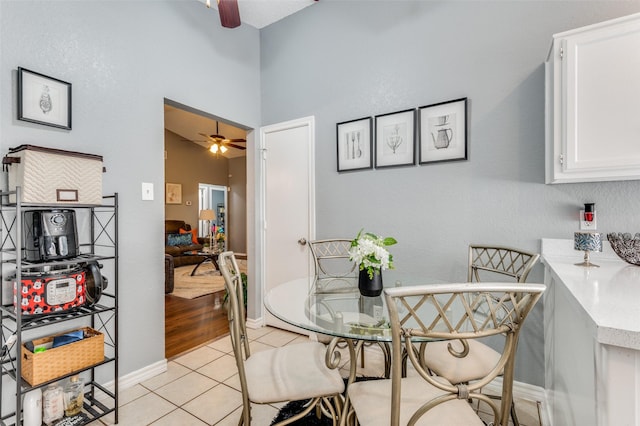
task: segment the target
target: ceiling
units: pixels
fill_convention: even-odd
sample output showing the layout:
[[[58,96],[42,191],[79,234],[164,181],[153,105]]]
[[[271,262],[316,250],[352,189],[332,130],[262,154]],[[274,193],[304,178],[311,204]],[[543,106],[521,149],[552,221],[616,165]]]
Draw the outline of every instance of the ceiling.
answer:
[[[220,134],[230,139],[246,139],[246,131],[222,121],[216,121],[215,117],[209,117],[205,115],[193,112],[165,103],[164,107],[165,113],[165,129],[169,130],[185,139],[184,143],[189,143],[194,142],[208,149],[212,145],[200,133],[209,135],[214,134]],[[231,147],[227,152],[219,155],[229,158],[244,157],[247,150],[236,149]],[[234,144],[240,145],[246,147],[246,142],[234,142]],[[216,124],[218,124],[218,129],[216,132]]]
[[[264,28],[269,25],[301,10],[315,3],[315,0],[238,0],[238,5],[240,17],[243,24],[247,24],[258,29]],[[210,0],[211,8],[217,10],[217,0]],[[207,0],[197,0],[205,4]]]

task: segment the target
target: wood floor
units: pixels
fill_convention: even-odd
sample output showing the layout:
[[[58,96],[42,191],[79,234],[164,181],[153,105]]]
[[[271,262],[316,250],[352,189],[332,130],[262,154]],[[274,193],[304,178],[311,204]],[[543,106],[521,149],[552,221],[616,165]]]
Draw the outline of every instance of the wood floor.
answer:
[[[225,290],[217,293],[207,295],[193,299],[180,298],[169,294],[165,296],[165,358],[170,359],[191,349],[201,346],[206,343],[229,333],[227,315],[220,305],[216,307],[216,299],[221,303]]]

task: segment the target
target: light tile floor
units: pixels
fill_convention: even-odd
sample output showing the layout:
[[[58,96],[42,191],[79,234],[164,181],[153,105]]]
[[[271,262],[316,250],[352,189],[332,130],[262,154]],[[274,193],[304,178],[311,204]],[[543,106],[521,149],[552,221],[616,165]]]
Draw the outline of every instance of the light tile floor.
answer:
[[[164,426],[202,426],[206,425],[237,426],[241,411],[241,396],[236,367],[228,335],[207,345],[178,357],[168,363],[167,371],[144,382],[120,392],[119,426],[141,426],[145,425]],[[252,352],[307,341],[308,337],[270,327],[255,330],[248,330]],[[523,426],[540,426],[538,402],[525,400],[517,400],[516,405],[520,421]],[[253,420],[252,424],[256,426],[268,426],[277,414],[280,405],[256,405],[252,408]],[[358,374],[374,376],[380,375],[382,360],[381,354],[369,349],[366,353],[365,369],[360,369]],[[92,426],[113,425],[113,414],[91,424]],[[342,370],[346,377],[347,369],[344,364]]]

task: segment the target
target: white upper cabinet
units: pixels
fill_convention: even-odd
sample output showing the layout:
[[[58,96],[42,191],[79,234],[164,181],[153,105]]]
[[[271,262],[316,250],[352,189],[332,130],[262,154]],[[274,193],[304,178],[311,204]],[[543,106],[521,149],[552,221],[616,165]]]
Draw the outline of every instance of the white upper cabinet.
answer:
[[[554,35],[551,48],[546,63],[546,183],[561,183],[640,179],[640,13]]]

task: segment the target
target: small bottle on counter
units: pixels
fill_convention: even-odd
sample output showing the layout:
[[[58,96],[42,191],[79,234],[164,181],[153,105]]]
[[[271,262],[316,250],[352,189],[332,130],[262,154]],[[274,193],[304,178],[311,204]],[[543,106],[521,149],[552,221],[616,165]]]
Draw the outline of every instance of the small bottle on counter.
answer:
[[[26,393],[23,402],[23,426],[42,426],[42,392],[40,388],[36,388]]]
[[[63,388],[56,383],[52,383],[42,392],[42,400],[43,416],[42,421],[49,426],[53,424],[64,417]]]
[[[73,416],[80,413],[83,405],[84,389],[84,385],[82,379],[77,375],[70,377],[69,382],[65,385],[64,392],[64,412],[66,416]]]

